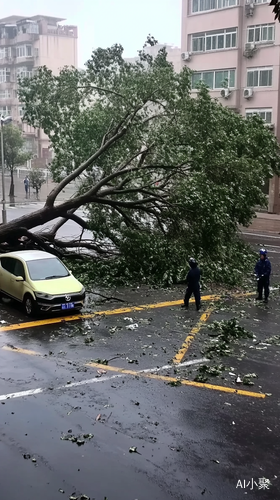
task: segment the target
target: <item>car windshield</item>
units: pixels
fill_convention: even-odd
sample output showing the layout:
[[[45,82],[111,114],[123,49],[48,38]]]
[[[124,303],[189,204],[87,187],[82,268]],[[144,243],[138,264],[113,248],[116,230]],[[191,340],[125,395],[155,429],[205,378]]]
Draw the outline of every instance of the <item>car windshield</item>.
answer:
[[[30,279],[34,281],[52,279],[60,278],[64,277],[69,276],[69,272],[61,262],[56,258],[50,258],[48,259],[40,259],[31,261],[27,261],[27,265],[29,273]]]

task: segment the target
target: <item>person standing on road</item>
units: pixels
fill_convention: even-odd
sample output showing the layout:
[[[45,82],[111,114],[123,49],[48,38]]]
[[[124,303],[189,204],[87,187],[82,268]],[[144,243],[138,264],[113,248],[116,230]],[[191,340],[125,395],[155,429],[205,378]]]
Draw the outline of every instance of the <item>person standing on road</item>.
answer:
[[[28,197],[29,187],[29,179],[27,175],[24,180],[24,184],[25,188],[26,198]]]
[[[267,303],[269,295],[269,289],[271,269],[271,264],[267,257],[267,251],[263,247],[260,251],[260,258],[256,264],[255,269],[255,274],[257,278],[257,287],[258,295],[255,300],[262,300],[263,296],[263,289],[264,291],[264,298],[265,298],[264,302]]]
[[[198,312],[201,306],[200,283],[201,272],[195,259],[190,257],[189,264],[191,268],[188,273],[186,278],[187,288],[185,294],[184,301],[184,305],[181,306],[188,309],[189,305],[189,301],[192,294],[194,294],[196,306],[196,309]]]

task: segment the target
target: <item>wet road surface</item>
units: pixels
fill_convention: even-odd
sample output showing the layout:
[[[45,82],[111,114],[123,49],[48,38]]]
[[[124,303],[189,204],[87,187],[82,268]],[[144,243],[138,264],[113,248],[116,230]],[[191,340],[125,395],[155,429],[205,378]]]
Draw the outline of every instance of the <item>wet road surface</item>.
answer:
[[[193,305],[189,311],[180,310],[180,305],[171,303],[182,299],[182,288],[170,291],[138,290],[130,291],[128,301],[124,291],[115,295],[128,302],[128,312],[98,315],[83,320],[49,325],[42,322],[30,327],[21,326],[6,332],[7,326],[29,321],[20,310],[11,304],[1,304],[0,347],[0,455],[1,493],[3,497],[18,500],[56,500],[84,494],[94,500],[156,500],[239,499],[244,497],[277,500],[280,490],[279,417],[280,395],[279,386],[280,370],[279,366],[280,344],[264,342],[269,338],[279,335],[280,311],[280,294],[274,290],[269,305],[255,304],[251,296],[219,301],[205,300],[201,313],[197,314]],[[209,377],[206,384],[195,383],[194,378],[203,362],[205,344],[209,339],[209,331],[204,323],[196,329],[197,322],[209,307],[214,307],[208,323],[234,317],[256,337],[238,341],[229,357],[211,360],[212,364],[223,363],[226,367],[221,376]],[[240,374],[256,373],[253,386],[236,384],[236,377],[229,373]],[[181,363],[171,364],[191,332],[192,337]],[[278,285],[279,254],[270,254],[274,271],[273,286]],[[125,302],[108,302],[93,309],[108,311],[126,306]],[[130,305],[151,304],[170,300],[164,307],[153,307],[137,311],[130,309]],[[250,237],[253,244],[267,243]],[[194,385],[176,384],[177,379]],[[266,478],[271,482],[267,490]]]

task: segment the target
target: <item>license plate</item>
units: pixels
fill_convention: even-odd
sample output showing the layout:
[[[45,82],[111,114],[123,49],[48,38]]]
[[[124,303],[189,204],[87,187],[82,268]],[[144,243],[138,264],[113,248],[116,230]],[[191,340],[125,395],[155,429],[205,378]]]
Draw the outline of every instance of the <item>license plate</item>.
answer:
[[[74,307],[74,303],[64,303],[66,304],[62,304],[61,308],[63,309],[61,310],[73,309]]]

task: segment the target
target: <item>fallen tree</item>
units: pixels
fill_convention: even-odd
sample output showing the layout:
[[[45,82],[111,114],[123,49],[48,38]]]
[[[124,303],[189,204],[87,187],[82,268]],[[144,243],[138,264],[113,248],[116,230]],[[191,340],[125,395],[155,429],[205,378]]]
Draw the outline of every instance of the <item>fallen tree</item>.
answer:
[[[239,224],[248,225],[254,215],[254,206],[266,204],[263,188],[265,180],[279,171],[279,147],[275,138],[257,116],[247,120],[210,98],[207,88],[201,84],[195,100],[191,88],[191,72],[185,67],[179,75],[175,73],[172,65],[167,62],[164,48],[154,59],[141,50],[139,63],[133,64],[124,61],[122,47],[116,45],[111,48],[95,50],[83,71],[65,67],[57,77],[45,67],[39,69],[35,76],[21,81],[19,97],[24,106],[24,119],[29,125],[42,128],[50,139],[55,156],[51,166],[53,178],[58,184],[49,195],[43,208],[0,227],[0,243],[2,250],[19,247],[19,237],[25,237],[20,245],[45,249],[60,256],[85,258],[85,252],[91,255],[91,267],[94,276],[129,279],[163,281],[174,282],[184,275],[187,256],[194,253],[208,268],[210,278],[224,280],[226,273],[234,283],[244,270],[247,253],[237,237]],[[62,241],[57,238],[58,229],[70,219],[81,225],[81,237],[73,241]],[[76,195],[61,203],[56,202],[59,195],[70,183],[79,182]],[[239,259],[237,272],[233,270],[236,250],[244,254]],[[41,231],[40,226],[58,219],[52,229]],[[93,239],[84,241],[83,234],[86,229],[91,231]],[[86,218],[79,217],[76,212],[80,207],[86,211]],[[90,274],[87,262],[83,273]],[[148,43],[156,43],[151,37]]]

